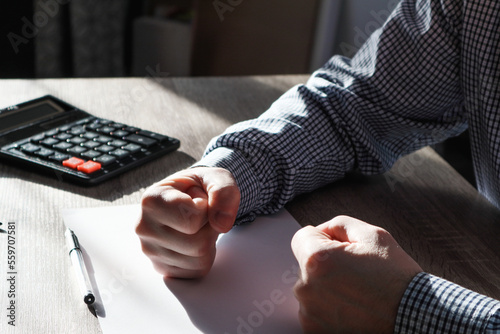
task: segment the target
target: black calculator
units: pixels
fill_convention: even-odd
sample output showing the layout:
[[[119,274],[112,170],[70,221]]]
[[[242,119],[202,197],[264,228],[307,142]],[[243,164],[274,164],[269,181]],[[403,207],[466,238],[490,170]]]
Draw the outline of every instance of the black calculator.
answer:
[[[34,171],[47,172],[61,180],[87,186],[95,185],[175,150],[181,145],[179,140],[168,136],[94,116],[50,95],[49,95],[0,110],[0,159],[12,162]]]

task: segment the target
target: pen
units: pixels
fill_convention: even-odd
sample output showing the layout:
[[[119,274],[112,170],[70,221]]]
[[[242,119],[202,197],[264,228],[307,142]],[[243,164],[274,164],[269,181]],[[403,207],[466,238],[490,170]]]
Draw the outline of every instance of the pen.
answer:
[[[95,297],[92,290],[92,286],[88,274],[84,261],[82,252],[77,237],[72,230],[68,228],[65,233],[65,235],[69,251],[69,255],[78,280],[79,285],[84,299],[84,302],[89,305],[95,302]]]

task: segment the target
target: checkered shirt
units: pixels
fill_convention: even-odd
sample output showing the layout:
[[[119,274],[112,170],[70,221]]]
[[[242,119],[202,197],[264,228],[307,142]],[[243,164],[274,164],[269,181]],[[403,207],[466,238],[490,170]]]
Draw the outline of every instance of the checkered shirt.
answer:
[[[239,222],[253,220],[256,215],[274,213],[295,196],[342,178],[346,173],[354,170],[370,175],[385,172],[402,156],[420,148],[459,134],[469,128],[478,191],[500,208],[500,0],[402,0],[382,27],[373,34],[352,59],[335,55],[303,85],[296,86],[286,93],[258,118],[234,125],[212,140],[198,165],[226,167],[236,178],[242,197],[238,213]],[[483,297],[471,295],[459,304],[474,314],[463,319],[461,308],[456,309],[451,298],[447,300],[451,310],[433,307],[432,292],[420,299],[419,289],[410,287],[407,302],[398,317],[400,332],[461,333],[462,319],[472,320],[470,333],[484,328],[486,322],[492,331],[499,331],[498,311],[491,317],[491,308],[483,307]],[[443,285],[443,293],[462,293],[461,288],[437,279],[431,288]],[[436,318],[425,315],[427,307],[445,312]]]
[[[413,279],[405,293],[400,304],[394,333],[458,333],[462,334],[483,333],[500,333],[500,303],[494,300],[427,273],[420,273]]]

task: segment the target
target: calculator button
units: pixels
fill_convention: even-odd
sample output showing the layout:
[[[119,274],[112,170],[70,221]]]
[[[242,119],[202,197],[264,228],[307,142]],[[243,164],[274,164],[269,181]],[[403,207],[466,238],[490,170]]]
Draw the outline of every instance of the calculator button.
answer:
[[[100,152],[105,153],[107,153],[115,149],[115,147],[108,145],[102,145],[96,148],[95,149]]]
[[[69,134],[65,133],[61,133],[59,134],[54,138],[56,138],[63,141],[69,139],[73,137]]]
[[[57,152],[53,155],[48,157],[50,158],[49,159],[54,161],[61,162],[70,158],[70,156],[69,155]]]
[[[141,150],[141,146],[134,144],[130,143],[122,147],[124,149],[131,152],[132,153],[136,153]]]
[[[117,128],[118,129],[122,129],[126,127],[126,125],[121,123],[111,123],[110,126],[113,127]]]
[[[88,129],[93,130],[95,130],[101,127],[102,125],[98,123],[94,122],[95,123],[92,123],[85,125],[85,127],[88,131]]]
[[[43,158],[47,158],[55,153],[54,151],[49,149],[43,148],[41,148],[41,149],[35,152],[35,155],[39,156]]]
[[[122,138],[130,134],[126,131],[122,130],[118,130],[113,132],[110,134],[116,137],[121,138]]]
[[[128,126],[124,128],[124,130],[129,132],[130,133],[136,133],[142,130],[136,127],[134,127]]]
[[[101,169],[101,164],[97,162],[92,161],[88,161],[86,162],[78,165],[77,168],[78,171],[81,171],[87,174],[88,174],[92,173]]]
[[[45,132],[45,135],[49,137],[53,136],[59,133],[59,129],[55,128],[57,129],[53,129]]]
[[[77,136],[81,134],[85,133],[85,130],[83,126],[74,126],[76,127],[72,127],[70,131],[69,131],[71,135]]]
[[[78,145],[83,143],[87,141],[87,139],[80,137],[74,137],[70,139],[69,142],[73,144]]]
[[[93,150],[89,150],[80,154],[82,158],[83,157],[89,159],[93,159],[101,155],[101,153]]]
[[[45,135],[44,134],[41,134],[34,136],[30,138],[30,141],[35,144],[40,142],[41,141],[45,138]]]
[[[77,169],[77,165],[78,166],[84,163],[84,160],[74,157],[72,157],[62,162],[63,166],[68,167],[73,169]]]
[[[68,149],[67,152],[74,155],[79,155],[84,152],[87,151],[87,148],[80,146],[75,146],[73,147]]]
[[[88,141],[82,144],[82,146],[87,148],[92,149],[101,145],[101,143],[94,141],[90,141],[92,140]]]
[[[95,140],[99,142],[104,144],[109,142],[113,140],[113,138],[106,136],[98,136]]]
[[[127,142],[126,142],[122,140],[118,140],[116,139],[112,141],[108,144],[116,147],[121,147],[127,145]]]
[[[132,134],[124,138],[126,140],[134,143],[139,145],[148,147],[153,145],[157,143],[157,140],[150,138],[144,137],[136,134]]]
[[[115,162],[116,162],[116,158],[110,155],[105,154],[100,156],[96,158],[95,157],[95,161],[101,163],[101,165],[106,166]]]
[[[98,127],[97,132],[109,134],[114,131],[115,131],[115,128],[110,126],[105,126],[100,128],[99,129]]]
[[[99,137],[99,134],[92,132],[88,132],[84,133],[82,137],[86,138],[87,139],[91,140],[97,137]]]
[[[126,150],[121,149],[117,149],[115,150],[110,152],[109,154],[114,156],[118,158],[118,159],[122,159],[130,155],[130,152]]]
[[[30,143],[26,143],[28,144],[25,144],[20,147],[22,152],[29,153],[33,153],[41,149],[40,148],[40,147],[36,145]]]
[[[144,130],[143,130],[138,133],[138,134],[142,136],[144,136],[155,139],[161,142],[169,138],[167,136],[156,133],[150,131]]]
[[[54,145],[53,144],[53,148],[60,150],[65,151],[72,147],[73,147],[73,145],[69,143],[65,142],[59,142],[58,144]]]
[[[94,121],[95,119],[95,117],[87,117],[89,118],[82,119],[75,122],[74,124],[79,125],[85,126],[84,125]]]
[[[48,137],[41,141],[41,145],[42,143],[43,145],[51,147],[56,144],[60,142],[58,140],[51,137]]]

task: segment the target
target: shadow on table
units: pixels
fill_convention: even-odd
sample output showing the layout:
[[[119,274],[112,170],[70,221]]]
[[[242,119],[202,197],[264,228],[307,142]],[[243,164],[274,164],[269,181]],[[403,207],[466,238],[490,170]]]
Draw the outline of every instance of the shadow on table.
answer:
[[[192,157],[185,153],[180,151],[176,151],[136,168],[96,186],[86,187],[64,182],[58,179],[53,175],[49,175],[41,174],[11,165],[3,168],[2,178],[15,178],[22,179],[28,182],[39,184],[76,194],[88,197],[111,202],[124,196],[129,195],[141,189],[147,188],[154,183],[175,172],[188,167],[197,161]]]
[[[278,99],[285,92],[292,87],[294,82],[305,82],[308,76],[284,76],[274,76],[236,77],[236,81],[234,77],[199,77],[194,80],[191,78],[174,78],[174,80],[163,80],[156,78],[149,78],[149,81],[154,83],[186,99],[204,109],[226,120],[232,124],[256,117],[268,109],[272,103]],[[239,112],[234,112],[233,108],[221,108],[221,101],[224,101],[223,106],[240,106]],[[298,78],[291,80],[291,78]]]

